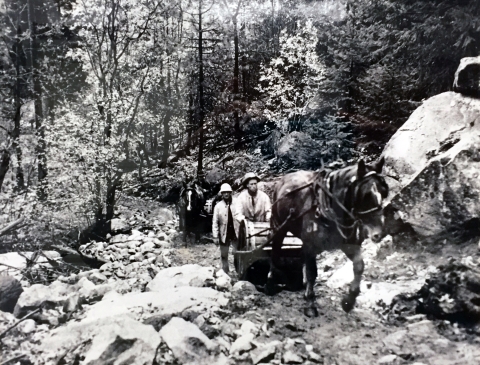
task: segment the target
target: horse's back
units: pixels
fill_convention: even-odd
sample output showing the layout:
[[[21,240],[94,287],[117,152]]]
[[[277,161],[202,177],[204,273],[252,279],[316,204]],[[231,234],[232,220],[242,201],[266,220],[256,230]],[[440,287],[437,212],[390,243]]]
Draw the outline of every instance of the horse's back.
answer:
[[[309,205],[312,196],[310,193],[311,185],[314,179],[314,172],[310,171],[298,171],[292,173],[286,174],[281,180],[277,182],[274,197],[274,203],[272,211],[275,226],[279,226],[287,218],[292,208],[294,211],[293,215],[300,215],[305,206]]]
[[[311,171],[297,171],[284,175],[282,179],[278,182],[276,186],[275,193],[277,199],[289,193],[294,190],[310,183],[313,181],[314,175],[315,173]]]

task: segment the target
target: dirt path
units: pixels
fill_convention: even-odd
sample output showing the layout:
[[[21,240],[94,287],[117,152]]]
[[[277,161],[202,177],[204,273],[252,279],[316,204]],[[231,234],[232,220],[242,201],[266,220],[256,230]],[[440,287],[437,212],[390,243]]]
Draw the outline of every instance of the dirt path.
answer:
[[[480,263],[480,256],[476,244],[453,246],[448,244],[427,248],[413,245],[406,250],[395,249],[388,243],[366,261],[364,283],[371,289],[364,289],[355,309],[349,314],[344,313],[340,306],[340,299],[346,288],[341,286],[343,271],[348,276],[347,260],[338,252],[321,255],[318,262],[319,276],[315,287],[320,314],[318,318],[307,318],[303,313],[303,293],[284,291],[272,297],[259,293],[246,298],[234,299],[232,305],[232,317],[238,319],[248,319],[260,325],[266,324],[268,329],[257,338],[260,343],[289,338],[312,345],[315,352],[321,355],[321,360],[325,364],[474,364],[480,363],[480,327],[465,329],[446,321],[428,320],[426,316],[408,313],[397,315],[388,310],[391,297],[403,289],[414,292],[424,283],[430,272],[453,257],[471,262],[478,267]],[[172,264],[179,265],[191,263],[219,267],[219,249],[211,243],[178,247],[172,254]],[[245,358],[245,363],[251,363],[250,358]],[[232,257],[229,267],[233,268]]]

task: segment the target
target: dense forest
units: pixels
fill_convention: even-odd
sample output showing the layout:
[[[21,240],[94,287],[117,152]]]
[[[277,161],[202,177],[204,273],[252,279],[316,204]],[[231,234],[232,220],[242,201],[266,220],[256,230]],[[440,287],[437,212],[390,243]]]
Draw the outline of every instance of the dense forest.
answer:
[[[146,199],[168,199],[168,190],[186,177],[221,169],[235,179],[248,169],[267,169],[273,173],[292,168],[317,168],[322,163],[378,155],[389,138],[406,120],[423,99],[451,89],[455,71],[461,58],[478,55],[480,51],[480,3],[476,0],[314,0],[1,0],[0,96],[0,240],[6,237],[14,224],[27,226],[16,240],[39,243],[70,230],[77,232],[93,224],[102,225],[113,217],[115,205],[121,194],[131,192],[145,195]],[[302,161],[278,161],[276,151],[278,139],[292,134],[309,152]]]

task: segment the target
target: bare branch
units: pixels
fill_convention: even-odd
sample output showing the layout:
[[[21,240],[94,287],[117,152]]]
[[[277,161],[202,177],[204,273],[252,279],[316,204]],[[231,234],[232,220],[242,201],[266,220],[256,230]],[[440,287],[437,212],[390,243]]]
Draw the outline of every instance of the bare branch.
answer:
[[[34,314],[38,313],[43,308],[37,308],[37,309],[31,312],[19,320],[14,324],[8,328],[0,334],[0,339],[3,338],[6,334],[8,332],[22,322],[29,318]],[[10,359],[9,361],[11,361]]]

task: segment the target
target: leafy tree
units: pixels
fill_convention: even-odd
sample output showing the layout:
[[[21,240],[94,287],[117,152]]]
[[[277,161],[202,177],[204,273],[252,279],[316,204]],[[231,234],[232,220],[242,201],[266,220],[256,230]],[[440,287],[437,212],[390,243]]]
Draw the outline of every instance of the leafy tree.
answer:
[[[300,130],[303,121],[308,113],[308,104],[315,97],[323,79],[324,67],[317,55],[316,50],[317,38],[316,31],[311,21],[307,21],[303,26],[299,23],[297,32],[290,36],[286,31],[282,31],[280,38],[280,47],[279,56],[272,59],[269,64],[263,67],[259,90],[264,94],[265,114],[269,120],[277,121],[283,129],[294,130]]]

